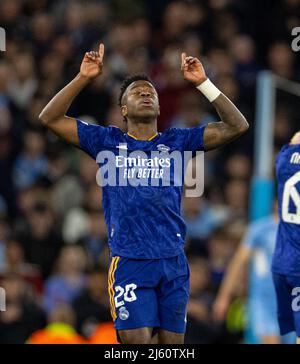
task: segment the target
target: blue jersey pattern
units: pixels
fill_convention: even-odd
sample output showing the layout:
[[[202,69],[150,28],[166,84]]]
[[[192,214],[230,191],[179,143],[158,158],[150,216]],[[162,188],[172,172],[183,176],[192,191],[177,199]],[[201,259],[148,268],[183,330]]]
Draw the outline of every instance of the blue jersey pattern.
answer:
[[[185,239],[186,229],[181,213],[181,198],[183,187],[174,183],[175,176],[169,186],[158,185],[152,186],[133,186],[127,183],[126,187],[120,184],[118,178],[115,186],[107,185],[103,187],[103,206],[109,237],[109,245],[112,255],[136,259],[157,259],[173,257],[182,253]],[[120,155],[125,152],[129,153],[137,151],[142,151],[147,155],[147,164],[152,157],[149,153],[167,150],[169,153],[176,151],[182,153],[186,151],[196,152],[204,150],[203,136],[205,127],[203,126],[187,129],[170,128],[163,133],[160,133],[150,141],[138,141],[114,126],[105,127],[89,124],[77,119],[77,126],[80,148],[96,160],[100,168],[108,166],[103,160],[98,158],[100,152],[109,151],[115,156],[115,161],[110,167],[116,169],[117,177],[121,170],[116,167],[121,160]],[[169,165],[163,165],[164,161],[159,169],[168,169]]]
[[[280,221],[277,236],[276,246],[272,265],[272,269],[274,273],[292,276],[300,276],[300,145],[285,145],[281,150],[277,158],[276,165],[276,171],[278,187],[278,195],[279,215]]]

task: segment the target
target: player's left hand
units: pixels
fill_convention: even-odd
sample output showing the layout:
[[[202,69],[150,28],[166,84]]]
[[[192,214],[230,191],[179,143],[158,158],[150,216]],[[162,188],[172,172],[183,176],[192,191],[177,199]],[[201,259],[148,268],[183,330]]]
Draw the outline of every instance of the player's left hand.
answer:
[[[196,57],[187,56],[186,53],[182,53],[181,58],[182,58],[181,67],[182,72],[185,79],[186,80],[193,83],[196,86],[198,86],[206,80],[207,78],[204,68],[202,64],[199,59],[195,58]]]

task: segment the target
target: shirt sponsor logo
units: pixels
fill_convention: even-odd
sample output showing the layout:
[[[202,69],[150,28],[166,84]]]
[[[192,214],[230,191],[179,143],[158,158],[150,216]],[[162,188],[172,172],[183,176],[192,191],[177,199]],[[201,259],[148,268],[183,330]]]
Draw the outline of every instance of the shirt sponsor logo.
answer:
[[[200,151],[195,154],[191,151],[186,151],[174,150],[167,153],[168,146],[161,144],[159,148],[164,151],[153,150],[147,151],[136,150],[129,153],[126,143],[120,143],[118,147],[119,151],[117,154],[113,151],[109,150],[103,150],[98,153],[96,161],[99,166],[97,174],[97,182],[100,187],[111,186],[116,186],[121,187],[130,186],[134,187],[143,186],[159,187],[174,186],[185,186],[184,192],[186,197],[198,197],[202,195],[204,188],[204,152]]]

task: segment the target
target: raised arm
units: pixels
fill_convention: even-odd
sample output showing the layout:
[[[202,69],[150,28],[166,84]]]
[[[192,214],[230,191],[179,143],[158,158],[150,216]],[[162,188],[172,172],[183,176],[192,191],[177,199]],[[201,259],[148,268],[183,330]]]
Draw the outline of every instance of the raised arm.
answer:
[[[100,44],[98,52],[87,52],[85,55],[80,68],[80,73],[66,86],[58,93],[53,98],[44,108],[39,116],[40,121],[56,134],[64,139],[68,142],[79,146],[79,141],[77,131],[76,119],[71,117],[66,116],[67,111],[74,99],[84,87],[88,85],[90,81],[98,76],[102,73],[104,52],[104,45]]]
[[[230,142],[246,132],[249,127],[248,123],[243,115],[228,98],[217,89],[208,79],[202,64],[197,58],[191,57],[187,57],[185,53],[182,53],[182,64],[181,68],[185,79],[195,85],[212,103],[221,118],[221,122],[209,123],[205,129],[204,138],[205,150],[211,150],[220,147]]]

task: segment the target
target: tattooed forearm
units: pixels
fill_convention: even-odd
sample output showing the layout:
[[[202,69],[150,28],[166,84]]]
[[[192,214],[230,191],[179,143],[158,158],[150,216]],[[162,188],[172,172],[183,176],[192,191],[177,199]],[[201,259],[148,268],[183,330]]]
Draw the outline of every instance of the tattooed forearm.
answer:
[[[241,135],[246,132],[249,127],[248,123],[243,115],[229,99],[225,95],[221,94],[212,104],[216,109],[222,121],[218,122],[209,124],[208,125],[205,130],[204,137],[204,141],[206,150],[214,149],[222,146],[226,144],[235,139]]]

